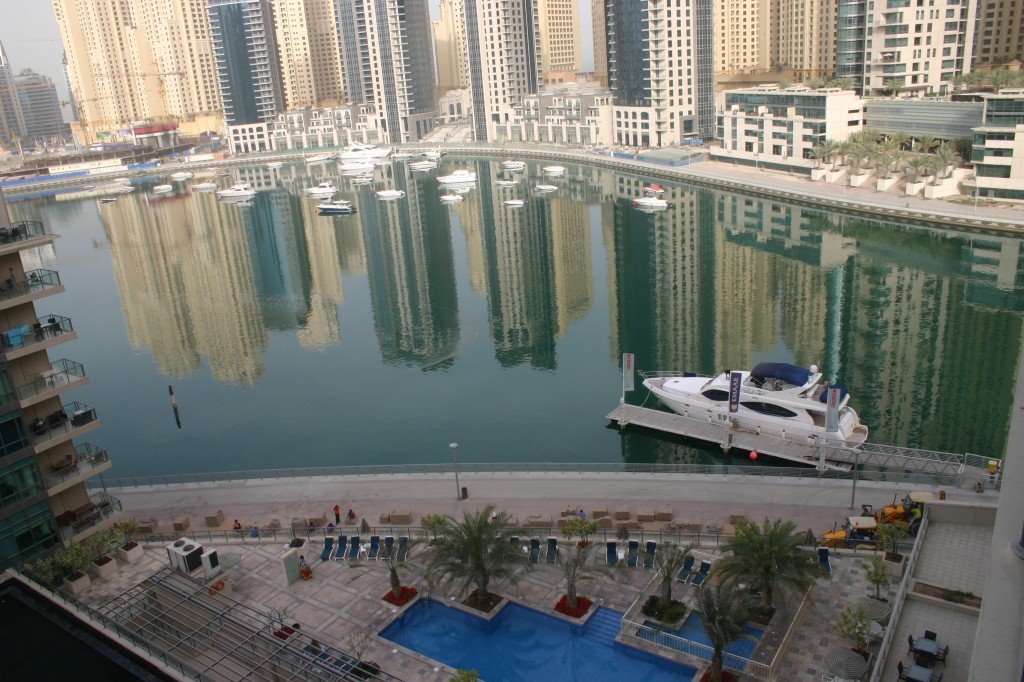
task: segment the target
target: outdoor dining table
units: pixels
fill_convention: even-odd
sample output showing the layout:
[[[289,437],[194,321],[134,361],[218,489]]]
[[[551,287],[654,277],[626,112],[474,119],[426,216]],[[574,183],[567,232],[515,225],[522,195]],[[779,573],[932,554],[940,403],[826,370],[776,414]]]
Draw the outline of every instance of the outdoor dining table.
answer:
[[[938,652],[938,641],[922,637],[918,637],[914,643],[914,648],[915,652],[932,656],[936,656]]]
[[[932,670],[926,667],[917,665],[915,664],[906,671],[906,677],[913,682],[930,682],[933,674]]]

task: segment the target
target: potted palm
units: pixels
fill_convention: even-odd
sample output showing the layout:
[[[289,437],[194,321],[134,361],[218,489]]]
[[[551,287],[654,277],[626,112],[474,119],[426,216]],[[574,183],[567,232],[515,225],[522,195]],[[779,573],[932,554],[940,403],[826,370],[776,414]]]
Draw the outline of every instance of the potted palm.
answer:
[[[91,582],[88,576],[83,570],[89,563],[91,555],[89,549],[81,543],[73,541],[56,552],[55,557],[60,567],[69,572],[64,579],[64,587],[74,595],[78,595],[90,586]]]
[[[890,585],[889,573],[881,557],[873,556],[867,563],[865,567],[865,575],[866,579],[875,589],[875,593],[874,598],[880,601],[888,601],[881,595],[881,590],[886,588]]]
[[[654,556],[655,567],[661,578],[660,595],[652,595],[642,608],[645,615],[655,617],[667,624],[674,624],[681,623],[687,612],[686,605],[673,599],[672,590],[675,578],[679,573],[691,552],[695,549],[697,545],[690,545],[683,547],[671,542],[664,542]]]
[[[116,572],[118,567],[116,560],[107,554],[110,548],[118,539],[113,530],[104,530],[87,537],[84,543],[94,557],[90,565],[95,576],[102,579],[108,578]]]
[[[577,586],[579,581],[588,580],[607,571],[605,567],[592,564],[590,560],[593,549],[592,544],[581,544],[573,547],[558,548],[556,554],[556,562],[566,581],[566,592],[555,605],[555,611],[574,618],[579,618],[586,614],[594,602],[586,597],[577,594]]]
[[[435,543],[439,534],[443,532],[447,524],[447,518],[440,514],[428,514],[421,517],[421,524],[424,529],[431,534],[431,538],[429,542],[431,545]]]
[[[899,543],[909,535],[909,525],[903,521],[895,521],[891,523],[881,524],[878,529],[879,543],[885,550],[885,565],[889,576],[898,580],[902,578],[904,566],[904,557],[899,552]]]
[[[116,550],[117,557],[122,561],[129,564],[133,564],[140,560],[144,555],[144,551],[141,545],[131,539],[131,535],[138,531],[139,527],[138,523],[134,517],[129,518],[114,525],[114,528],[119,538],[123,540]]]
[[[381,598],[387,602],[397,606],[404,606],[418,594],[417,590],[410,586],[403,586],[398,572],[410,570],[406,562],[399,561],[396,549],[392,548],[381,555],[381,559],[385,564],[389,571],[391,589]],[[406,558],[410,556],[412,549],[421,541],[414,539],[409,539],[407,546]]]

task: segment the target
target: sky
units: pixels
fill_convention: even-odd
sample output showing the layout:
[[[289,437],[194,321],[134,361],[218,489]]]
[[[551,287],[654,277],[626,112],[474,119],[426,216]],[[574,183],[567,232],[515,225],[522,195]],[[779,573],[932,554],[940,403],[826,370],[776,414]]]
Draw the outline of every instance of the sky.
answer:
[[[68,100],[62,68],[62,45],[51,2],[44,0],[0,0],[0,17],[5,18],[0,24],[0,38],[15,72],[28,68],[51,78],[56,85],[60,100]],[[582,69],[587,72],[593,69],[593,51],[591,9],[590,0],[580,0],[581,21]],[[429,0],[432,18],[438,18],[440,0]]]

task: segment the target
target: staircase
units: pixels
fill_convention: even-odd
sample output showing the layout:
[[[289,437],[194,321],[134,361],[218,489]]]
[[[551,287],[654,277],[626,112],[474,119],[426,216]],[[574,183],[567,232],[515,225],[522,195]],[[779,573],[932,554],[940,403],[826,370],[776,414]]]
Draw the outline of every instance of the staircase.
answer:
[[[587,636],[600,642],[611,645],[615,643],[615,638],[619,635],[621,628],[621,614],[607,608],[598,608],[596,612],[590,617],[585,626],[584,630]]]

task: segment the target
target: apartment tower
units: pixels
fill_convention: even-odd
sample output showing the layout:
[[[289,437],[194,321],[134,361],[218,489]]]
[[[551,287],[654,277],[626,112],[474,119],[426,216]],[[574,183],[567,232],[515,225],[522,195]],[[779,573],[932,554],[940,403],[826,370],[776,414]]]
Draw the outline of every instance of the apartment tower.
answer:
[[[578,0],[536,0],[541,50],[541,74],[545,83],[575,82],[575,72],[580,69],[581,55],[580,22]]]
[[[65,393],[89,383],[83,365],[68,359],[51,361],[47,352],[77,337],[71,320],[54,312],[49,297],[64,291],[58,271],[37,268],[26,270],[22,254],[37,259],[39,250],[50,250],[56,237],[37,221],[11,222],[0,192],[0,327],[0,474],[0,570],[22,563],[58,544],[80,539],[115,522],[121,510],[120,501],[104,492],[89,493],[85,482],[111,467],[105,450],[92,443],[75,444],[73,440],[99,427],[95,409],[79,402],[65,402]],[[45,302],[46,311],[41,315],[34,302]]]
[[[9,148],[13,148],[18,140],[25,134],[25,123],[21,109],[12,68],[8,59],[2,43],[0,43],[0,146]]]
[[[434,41],[437,70],[438,88],[442,91],[454,89],[466,89],[470,87],[466,36],[465,7],[462,0],[442,0],[439,7],[440,18],[433,22]]]
[[[974,68],[1005,66],[1014,61],[1024,62],[1024,0],[979,0],[977,7],[977,26],[974,43]]]
[[[607,55],[605,11],[605,0],[591,0],[593,50],[594,60],[595,78],[602,87],[608,87]]]
[[[714,8],[715,64],[715,74],[754,74],[768,71],[771,66],[771,49],[773,14],[779,0],[715,0]]]
[[[279,48],[280,69],[285,105],[288,110],[318,106],[337,106],[344,102],[341,52],[334,0],[274,0],[274,11],[276,30],[276,42]]]
[[[814,78],[832,78],[835,73],[837,14],[838,5],[835,0],[775,0],[773,7],[771,45],[771,63],[773,68],[791,70],[794,82]]]
[[[59,99],[53,81],[47,77],[36,73],[29,69],[24,69],[15,78],[19,107],[23,114],[24,124],[23,140],[34,145],[60,144],[66,141],[70,129],[63,119]]]

